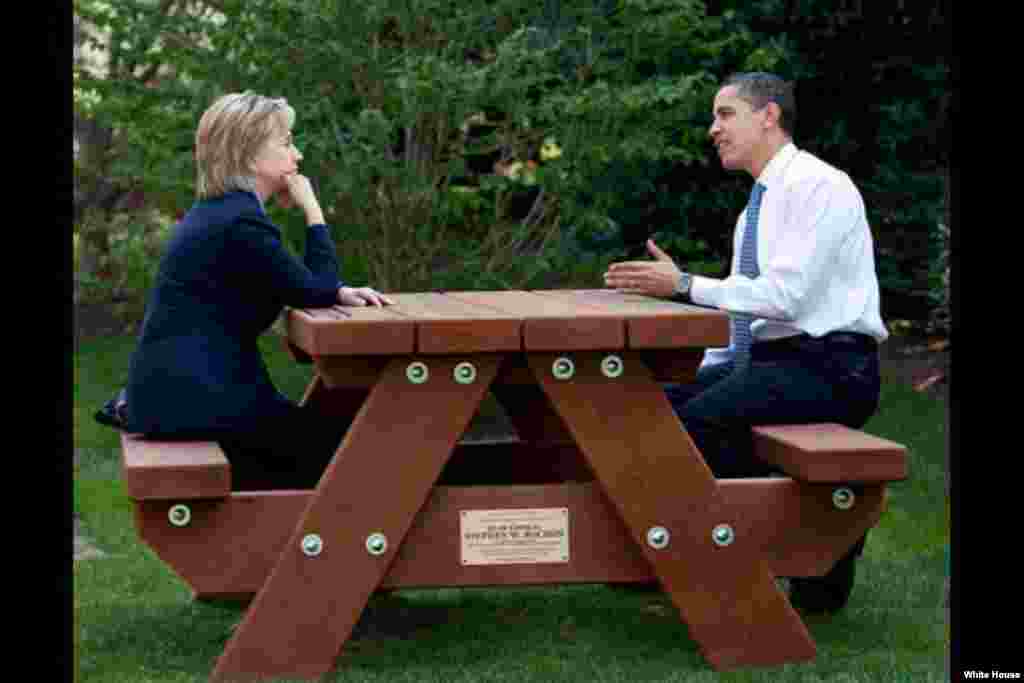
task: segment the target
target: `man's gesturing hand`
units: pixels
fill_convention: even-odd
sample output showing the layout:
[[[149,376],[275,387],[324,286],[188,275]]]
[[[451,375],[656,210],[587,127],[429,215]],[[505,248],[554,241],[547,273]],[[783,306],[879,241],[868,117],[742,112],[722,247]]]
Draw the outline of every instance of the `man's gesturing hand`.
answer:
[[[651,261],[625,261],[611,264],[604,276],[605,284],[609,287],[628,293],[636,293],[661,297],[671,297],[674,293],[682,272],[667,254],[658,247],[651,239],[646,244],[648,250],[655,260]]]

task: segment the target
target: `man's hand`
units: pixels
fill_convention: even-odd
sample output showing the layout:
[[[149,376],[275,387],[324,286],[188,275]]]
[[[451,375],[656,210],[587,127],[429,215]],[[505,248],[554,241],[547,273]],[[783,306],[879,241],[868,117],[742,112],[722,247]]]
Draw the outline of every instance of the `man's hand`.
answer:
[[[338,298],[341,305],[358,306],[373,305],[377,306],[390,305],[394,303],[393,300],[369,287],[356,288],[342,287],[338,291]]]
[[[649,253],[654,257],[655,261],[625,261],[611,264],[604,276],[605,284],[620,291],[662,297],[671,297],[674,293],[682,272],[667,254],[658,247],[651,239],[646,244]]]

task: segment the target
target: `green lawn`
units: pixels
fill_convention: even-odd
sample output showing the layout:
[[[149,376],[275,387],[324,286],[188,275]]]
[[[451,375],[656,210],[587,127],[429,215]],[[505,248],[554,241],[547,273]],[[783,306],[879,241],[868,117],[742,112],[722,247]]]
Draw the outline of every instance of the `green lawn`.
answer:
[[[619,591],[600,585],[498,589],[403,590],[372,601],[364,635],[351,641],[329,681],[506,681],[510,682],[763,681],[801,682],[824,681],[948,681],[949,624],[943,604],[950,519],[944,485],[945,407],[941,402],[900,385],[886,384],[879,414],[865,429],[909,446],[911,479],[891,486],[889,510],[869,537],[849,606],[837,616],[805,619],[818,647],[818,659],[808,664],[716,674],[706,665],[670,603],[663,596]],[[91,414],[123,384],[134,338],[118,337],[81,343],[74,358],[74,429],[79,458],[74,484],[74,504],[92,538],[108,557],[74,564],[74,600],[79,680],[100,683],[205,681],[242,611],[241,607],[194,602],[184,584],[136,539],[131,506],[119,479],[118,433],[94,423]],[[276,337],[267,336],[262,343],[274,379],[288,396],[299,397],[309,376],[309,367],[293,364]]]

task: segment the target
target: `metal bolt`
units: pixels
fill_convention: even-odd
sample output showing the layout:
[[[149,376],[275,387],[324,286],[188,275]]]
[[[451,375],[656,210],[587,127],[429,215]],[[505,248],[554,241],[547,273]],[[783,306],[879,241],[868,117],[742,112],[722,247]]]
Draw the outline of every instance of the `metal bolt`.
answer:
[[[178,527],[183,527],[188,525],[191,520],[191,512],[189,507],[184,504],[176,504],[169,509],[168,513],[168,517],[171,524]]]
[[[616,355],[608,355],[602,360],[601,367],[602,373],[609,378],[616,378],[622,375],[624,370],[624,365],[622,359]]]
[[[832,498],[834,506],[841,510],[848,510],[854,506],[856,496],[850,488],[846,487],[841,487],[834,490]]]
[[[371,555],[379,556],[385,553],[387,548],[387,540],[385,535],[380,532],[375,532],[368,537],[366,541],[366,548]]]
[[[557,379],[562,380],[569,380],[574,374],[574,363],[570,358],[562,356],[556,359],[553,364],[552,367],[553,376]]]
[[[475,367],[471,362],[459,362],[454,369],[454,378],[457,383],[464,384],[470,384],[475,381],[477,374]]]
[[[660,550],[666,548],[669,544],[670,538],[670,534],[668,530],[661,526],[650,527],[647,533],[647,542],[653,549]]]
[[[421,384],[426,382],[429,377],[429,371],[425,363],[420,361],[416,361],[409,364],[406,372],[408,380],[415,384]]]
[[[304,536],[301,542],[302,552],[308,556],[313,557],[318,556],[322,552],[324,545],[321,537],[316,534],[309,534]]]
[[[735,534],[731,526],[727,524],[720,524],[714,527],[712,534],[713,541],[718,545],[723,547],[732,544],[735,539]]]

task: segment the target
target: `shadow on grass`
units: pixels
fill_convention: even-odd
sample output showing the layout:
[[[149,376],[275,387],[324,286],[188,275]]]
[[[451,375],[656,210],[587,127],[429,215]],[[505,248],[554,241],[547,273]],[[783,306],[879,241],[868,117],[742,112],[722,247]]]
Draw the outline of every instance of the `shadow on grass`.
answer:
[[[337,661],[338,676],[355,666],[366,680],[393,680],[397,674],[417,670],[479,672],[554,657],[567,663],[584,661],[624,664],[647,662],[674,669],[699,671],[707,668],[674,609],[662,598],[623,598],[600,585],[552,588],[456,589],[401,591],[373,598]],[[83,653],[92,652],[103,663],[83,660],[83,674],[97,668],[109,675],[114,672],[145,671],[207,676],[244,613],[245,605],[228,603],[200,603],[186,597],[143,606],[134,601],[93,605],[83,616]],[[108,659],[115,651],[119,666]]]

